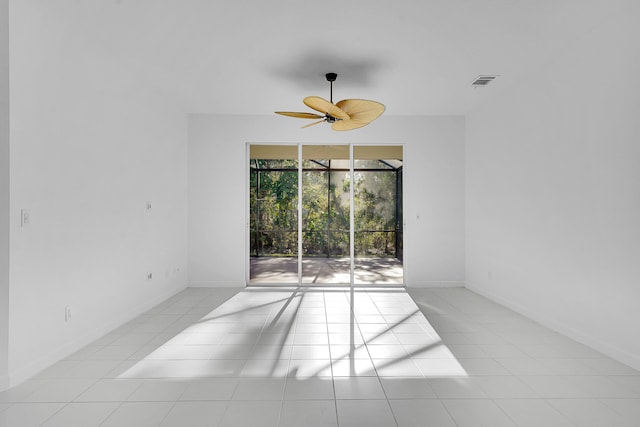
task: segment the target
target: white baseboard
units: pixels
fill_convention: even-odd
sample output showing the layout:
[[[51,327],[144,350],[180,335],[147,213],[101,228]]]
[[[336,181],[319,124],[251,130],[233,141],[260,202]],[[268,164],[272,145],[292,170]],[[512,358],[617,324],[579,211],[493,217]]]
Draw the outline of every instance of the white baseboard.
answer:
[[[246,283],[242,282],[216,281],[188,281],[188,287],[197,288],[242,288],[246,287]]]
[[[576,330],[548,317],[548,314],[543,314],[523,306],[508,299],[496,295],[488,291],[482,287],[472,283],[467,283],[466,288],[537,322],[544,326],[564,335],[580,343],[585,345],[637,370],[640,370],[640,357],[625,351],[615,346],[605,342],[582,331]]]
[[[465,283],[457,281],[426,281],[428,282],[423,282],[407,283],[406,286],[408,288],[440,288],[444,287],[448,288],[461,287],[465,287]]]
[[[124,313],[117,314],[113,320],[100,326],[72,341],[50,351],[43,356],[13,371],[9,372],[7,384],[5,388],[0,387],[0,390],[15,386],[31,378],[50,366],[79,350],[89,344],[121,326],[164,301],[184,290],[187,286],[183,286],[164,293],[153,298]],[[0,378],[0,386],[2,385],[2,378]]]

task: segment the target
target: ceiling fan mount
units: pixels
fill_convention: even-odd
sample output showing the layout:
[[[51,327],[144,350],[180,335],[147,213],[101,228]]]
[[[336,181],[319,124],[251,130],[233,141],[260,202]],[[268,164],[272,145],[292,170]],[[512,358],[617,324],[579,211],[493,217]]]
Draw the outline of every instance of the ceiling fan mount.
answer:
[[[307,96],[303,101],[305,105],[323,114],[323,115],[305,112],[296,112],[276,111],[277,114],[298,118],[313,119],[321,119],[313,123],[303,126],[303,128],[309,127],[323,122],[332,123],[332,129],[337,131],[354,129],[362,127],[370,123],[382,114],[385,109],[384,105],[375,101],[359,99],[346,99],[333,104],[333,83],[337,78],[337,73],[326,73],[325,76],[330,85],[330,100],[328,101],[320,97],[314,96]]]

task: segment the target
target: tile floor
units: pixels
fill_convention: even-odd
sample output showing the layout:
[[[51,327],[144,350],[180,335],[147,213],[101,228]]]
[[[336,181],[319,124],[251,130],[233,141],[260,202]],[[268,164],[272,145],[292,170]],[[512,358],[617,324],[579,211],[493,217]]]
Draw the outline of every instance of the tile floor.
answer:
[[[417,290],[325,288],[321,289],[252,288],[239,290],[221,289],[188,289],[18,386],[0,394],[0,426],[118,426],[306,426],[474,426],[640,426],[640,373],[462,288]]]

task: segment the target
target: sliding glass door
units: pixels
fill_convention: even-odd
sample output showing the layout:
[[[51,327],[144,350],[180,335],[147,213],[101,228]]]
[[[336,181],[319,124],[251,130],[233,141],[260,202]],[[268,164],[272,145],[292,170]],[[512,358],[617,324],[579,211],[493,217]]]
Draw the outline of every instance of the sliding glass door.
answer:
[[[248,283],[253,284],[341,285],[401,285],[403,281],[402,250],[402,146],[320,145],[253,145],[249,146],[249,266]]]

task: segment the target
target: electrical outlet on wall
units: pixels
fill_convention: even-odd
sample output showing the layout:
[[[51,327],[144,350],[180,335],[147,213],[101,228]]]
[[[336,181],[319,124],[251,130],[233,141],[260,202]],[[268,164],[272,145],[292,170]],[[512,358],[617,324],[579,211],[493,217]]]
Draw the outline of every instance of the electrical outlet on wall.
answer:
[[[148,272],[146,276],[147,278],[147,280],[152,280],[153,278],[153,274],[152,272]]]
[[[22,209],[21,212],[21,227],[25,227],[29,225],[31,221],[31,214],[29,209]]]
[[[65,309],[65,323],[67,323],[71,321],[72,317],[72,306],[66,306]]]

